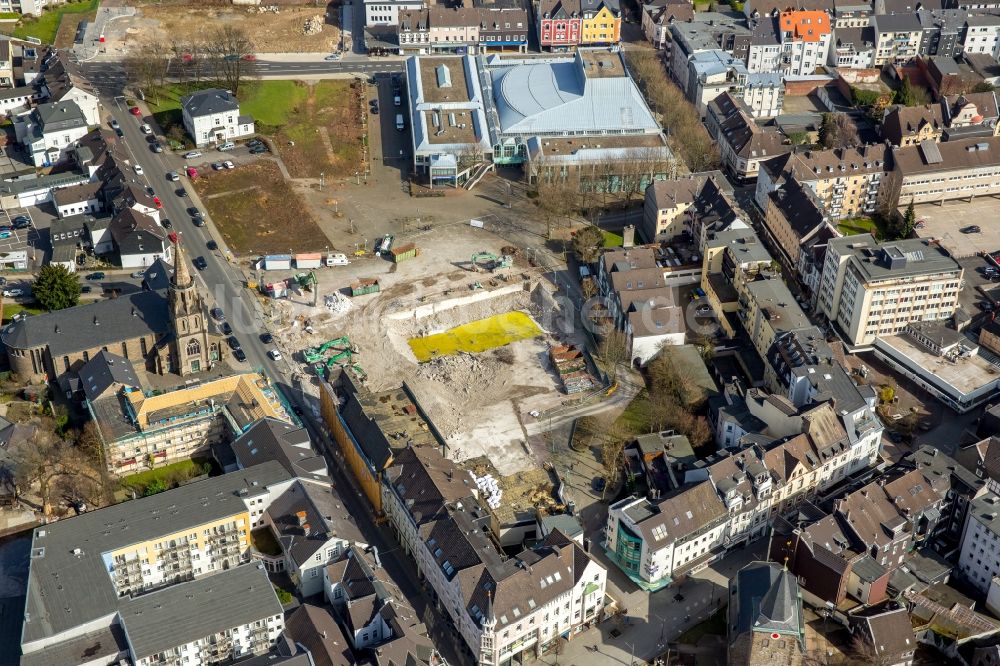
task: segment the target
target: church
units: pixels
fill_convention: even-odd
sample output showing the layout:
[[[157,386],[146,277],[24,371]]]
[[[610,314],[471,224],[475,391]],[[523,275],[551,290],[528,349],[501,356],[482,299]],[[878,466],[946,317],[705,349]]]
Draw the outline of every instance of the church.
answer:
[[[7,353],[11,370],[24,381],[57,383],[65,391],[73,392],[79,385],[79,371],[90,359],[103,350],[127,358],[136,369],[163,375],[171,373],[186,376],[208,370],[221,359],[223,335],[215,326],[208,314],[208,310],[191,274],[178,235],[171,234],[176,269],[168,280],[170,269],[163,261],[157,261],[146,271],[143,291],[102,300],[40,315],[19,317],[0,331],[0,339]]]

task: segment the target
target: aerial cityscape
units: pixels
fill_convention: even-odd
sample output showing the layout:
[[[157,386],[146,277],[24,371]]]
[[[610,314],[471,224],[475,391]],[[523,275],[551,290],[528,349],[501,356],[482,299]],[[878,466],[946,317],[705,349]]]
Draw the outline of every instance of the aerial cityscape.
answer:
[[[512,666],[516,665],[647,666],[1000,666],[1000,154],[1000,0],[339,0],[264,4],[257,0],[0,0],[0,666]]]

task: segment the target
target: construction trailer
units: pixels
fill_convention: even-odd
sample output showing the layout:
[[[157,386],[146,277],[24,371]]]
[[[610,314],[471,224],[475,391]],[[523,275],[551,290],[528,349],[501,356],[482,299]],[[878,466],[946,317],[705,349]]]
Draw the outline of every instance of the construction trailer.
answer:
[[[411,259],[417,256],[419,252],[418,248],[413,243],[409,243],[391,249],[391,255],[393,263],[399,263],[406,260]]]
[[[380,290],[380,285],[377,279],[373,278],[364,278],[352,283],[350,287],[351,295],[355,297],[367,294],[378,293]]]
[[[263,258],[262,266],[264,270],[286,270],[291,269],[292,259],[292,255],[268,255]]]
[[[321,253],[304,253],[295,255],[295,265],[297,269],[309,269],[320,268],[323,264],[323,257]]]

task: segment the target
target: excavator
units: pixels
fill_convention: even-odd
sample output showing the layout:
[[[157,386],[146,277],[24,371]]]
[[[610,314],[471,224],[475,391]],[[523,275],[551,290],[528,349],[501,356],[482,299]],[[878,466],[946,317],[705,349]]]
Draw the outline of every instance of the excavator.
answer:
[[[479,262],[484,262],[487,268],[493,271],[504,268],[511,268],[514,258],[510,255],[498,255],[488,252],[480,252],[473,255],[471,259],[471,270],[475,272],[479,270]]]
[[[307,363],[315,363],[323,360],[324,355],[330,348],[343,348],[350,349],[351,345],[348,336],[344,336],[330,340],[316,347],[304,350],[303,356]]]

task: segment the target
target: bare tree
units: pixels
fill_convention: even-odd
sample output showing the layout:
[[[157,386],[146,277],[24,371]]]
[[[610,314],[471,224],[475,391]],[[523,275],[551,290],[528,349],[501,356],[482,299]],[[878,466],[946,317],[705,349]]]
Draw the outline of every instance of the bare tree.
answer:
[[[160,64],[153,54],[143,49],[130,53],[123,62],[123,67],[130,84],[144,95],[153,93],[159,79],[159,70]]]
[[[841,112],[823,114],[819,135],[821,144],[827,148],[848,148],[860,145],[860,140],[855,123],[848,114]]]
[[[551,237],[552,226],[557,221],[566,219],[576,213],[579,195],[570,183],[561,180],[553,181],[537,181],[537,196],[535,200],[539,213],[546,224],[546,238]]]
[[[629,353],[628,336],[623,332],[615,327],[606,334],[601,342],[599,352],[599,356],[612,382],[617,382],[619,365],[628,359]]]
[[[86,455],[69,442],[58,437],[55,432],[55,422],[49,418],[41,420],[33,438],[18,444],[11,454],[16,470],[16,479],[22,490],[37,485],[42,505],[42,512],[46,515],[51,514],[51,501],[56,484],[60,477],[76,477],[62,486],[78,492],[87,482],[97,487],[101,487],[101,478]],[[98,501],[88,495],[87,499],[94,503]]]
[[[621,424],[616,421],[606,422],[601,426],[601,460],[606,482],[602,495],[610,489],[616,486],[622,477],[625,463],[624,450],[629,434]]]
[[[243,29],[230,26],[225,26],[214,32],[204,48],[210,59],[216,81],[238,98],[241,89],[248,81],[259,77],[253,41]]]

